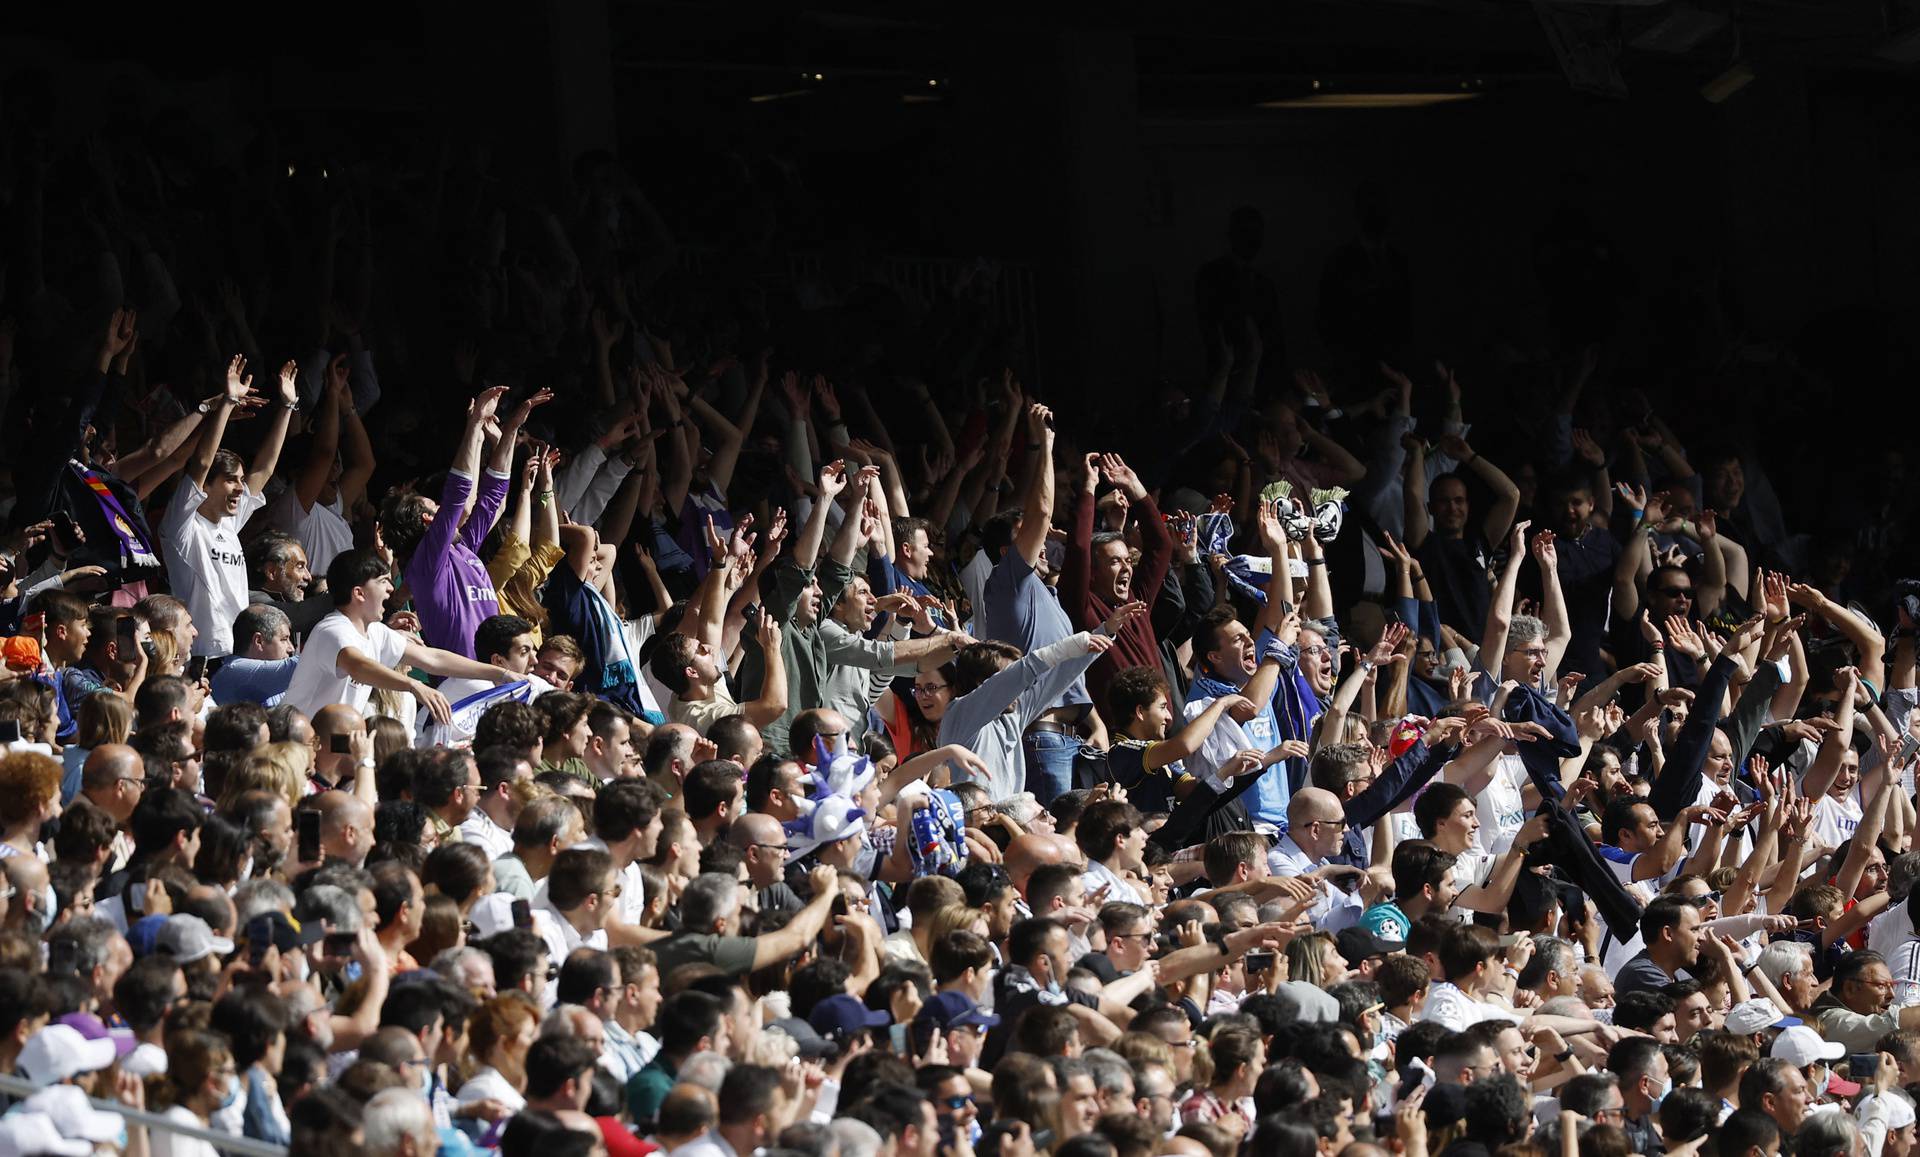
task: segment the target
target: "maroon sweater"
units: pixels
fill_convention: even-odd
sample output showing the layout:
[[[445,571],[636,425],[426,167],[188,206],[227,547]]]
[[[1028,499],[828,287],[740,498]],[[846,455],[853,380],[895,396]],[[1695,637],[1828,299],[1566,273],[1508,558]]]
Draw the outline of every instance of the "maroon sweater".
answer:
[[[1089,630],[1099,627],[1116,609],[1090,587],[1095,499],[1083,490],[1075,503],[1069,527],[1067,549],[1058,590],[1060,604],[1077,627]],[[1142,556],[1132,575],[1128,601],[1145,601],[1150,607],[1157,600],[1169,571],[1174,544],[1155,502],[1149,497],[1131,503],[1131,517],[1139,524]],[[1105,718],[1109,713],[1105,691],[1116,673],[1133,666],[1161,667],[1161,656],[1150,613],[1133,619],[1121,630],[1111,651],[1092,665],[1085,674],[1091,699]]]

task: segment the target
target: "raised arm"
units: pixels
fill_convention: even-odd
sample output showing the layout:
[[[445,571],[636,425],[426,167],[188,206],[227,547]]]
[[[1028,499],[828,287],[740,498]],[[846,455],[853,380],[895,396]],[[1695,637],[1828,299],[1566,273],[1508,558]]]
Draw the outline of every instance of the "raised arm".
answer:
[[[812,570],[816,563],[828,516],[828,509],[849,484],[846,462],[836,460],[821,468],[818,479],[819,497],[812,504],[806,521],[795,538],[792,560],[803,570]]]
[[[1404,525],[1403,542],[1409,550],[1419,550],[1431,529],[1427,505],[1426,444],[1416,434],[1410,433],[1402,437],[1405,458],[1403,470],[1403,511]]]
[[[303,511],[310,513],[326,486],[338,455],[342,415],[342,397],[347,394],[347,361],[344,354],[339,354],[328,364],[325,386],[317,410],[307,459],[295,481],[296,496]]]
[[[725,423],[710,466],[710,476],[716,488],[724,495],[727,491],[742,448],[756,421],[768,378],[767,351],[762,351],[755,364],[755,370],[746,397],[735,422]],[[696,408],[712,421],[706,411],[711,409],[703,399],[696,399]]]
[[[1026,422],[1032,473],[1024,498],[1021,523],[1016,533],[1013,547],[1030,568],[1037,568],[1043,554],[1052,519],[1055,483],[1052,457],[1055,438],[1051,411],[1045,406],[1036,403],[1029,408]]]
[[[1563,592],[1557,570],[1557,550],[1553,533],[1545,530],[1534,539],[1531,550],[1540,571],[1542,590],[1542,619],[1546,629],[1547,662],[1543,675],[1544,682],[1551,683],[1557,679],[1561,660],[1571,639],[1571,629]]]
[[[1840,696],[1835,713],[1835,728],[1826,735],[1813,762],[1802,779],[1801,790],[1807,799],[1817,801],[1826,795],[1839,771],[1845,751],[1849,748],[1855,721],[1855,698],[1859,685],[1860,673],[1856,668],[1846,667],[1835,671],[1834,680]]]
[[[764,668],[759,697],[741,705],[742,712],[749,721],[757,727],[765,727],[783,716],[788,708],[787,680],[781,641],[781,629],[771,616],[763,615],[759,617],[757,638],[763,654]]]
[[[1490,600],[1478,661],[1482,670],[1498,679],[1506,651],[1506,646],[1512,619],[1519,566],[1526,553],[1526,532],[1531,522],[1523,521],[1513,525],[1505,563]]]
[[[1442,440],[1443,451],[1480,479],[1493,494],[1493,501],[1483,521],[1482,533],[1487,543],[1497,543],[1503,539],[1513,524],[1520,500],[1519,488],[1499,467],[1472,449],[1462,436],[1448,433]]]
[[[196,487],[203,490],[215,456],[219,450],[231,414],[251,392],[252,378],[246,371],[246,360],[236,355],[229,364],[224,392],[213,403],[213,408],[201,426],[200,436],[185,468],[186,477]]]
[[[1853,644],[1858,654],[1857,672],[1859,677],[1877,687],[1885,686],[1885,638],[1875,626],[1810,585],[1795,583],[1789,585],[1787,592],[1792,603],[1820,616]]]
[[[1619,507],[1625,507],[1627,524],[1625,528],[1610,527],[1610,531],[1621,541],[1622,548],[1615,564],[1612,607],[1614,615],[1623,621],[1634,616],[1639,609],[1641,600],[1638,578],[1650,555],[1650,539],[1641,526],[1648,500],[1645,490],[1626,483],[1618,483],[1615,487]]]
[[[278,377],[279,390],[274,402],[267,432],[256,452],[252,468],[245,480],[247,488],[253,494],[262,494],[274,475],[292,415],[298,406],[298,371],[296,363],[289,361],[283,365]]]

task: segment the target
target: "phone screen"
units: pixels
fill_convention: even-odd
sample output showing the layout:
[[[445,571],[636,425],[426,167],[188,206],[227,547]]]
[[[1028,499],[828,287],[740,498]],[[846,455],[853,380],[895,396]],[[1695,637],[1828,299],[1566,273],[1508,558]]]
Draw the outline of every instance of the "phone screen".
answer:
[[[15,720],[0,721],[0,743],[9,744],[19,742],[22,737],[19,722]]]
[[[334,754],[351,754],[351,736],[342,733],[329,736],[329,751]]]
[[[317,863],[321,857],[321,836],[320,825],[321,817],[317,811],[308,810],[300,813],[298,817],[298,843],[297,854],[301,863]]]
[[[515,928],[531,928],[533,924],[529,901],[517,899],[512,902],[512,916]]]

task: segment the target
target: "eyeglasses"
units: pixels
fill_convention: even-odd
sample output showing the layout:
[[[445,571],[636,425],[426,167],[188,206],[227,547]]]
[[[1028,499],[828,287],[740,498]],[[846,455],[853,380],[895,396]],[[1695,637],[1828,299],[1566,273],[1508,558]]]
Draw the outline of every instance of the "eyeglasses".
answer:
[[[1330,648],[1323,644],[1317,644],[1312,646],[1300,648],[1298,654],[1302,656],[1315,655],[1319,655],[1323,656],[1331,653]]]
[[[1690,600],[1695,592],[1690,588],[1662,587],[1653,589],[1652,593],[1670,598],[1684,598]]]
[[[1109,933],[1107,938],[1111,941],[1120,940],[1137,940],[1150,941],[1155,934],[1151,932],[1141,932],[1139,933]]]
[[[1197,1048],[1198,1041],[1192,1038],[1188,1038],[1183,1040],[1177,1041],[1165,1042],[1172,1048],[1188,1049],[1189,1050]]]
[[[949,685],[944,684],[936,685],[927,685],[915,684],[912,688],[912,693],[915,698],[930,697],[940,692],[950,690]]]
[[[1532,658],[1542,658],[1546,657],[1548,653],[1548,649],[1544,647],[1528,647],[1520,649],[1518,653],[1524,656]]]
[[[949,1110],[958,1111],[976,1103],[974,1098],[970,1093],[943,1098],[941,1103]]]
[[[789,851],[788,846],[783,843],[777,844],[769,843],[753,842],[748,845],[749,847],[762,849],[775,852],[781,855],[786,855]]]
[[[599,894],[610,899],[616,899],[620,897],[622,893],[623,887],[622,883],[616,882],[609,888],[602,890]]]

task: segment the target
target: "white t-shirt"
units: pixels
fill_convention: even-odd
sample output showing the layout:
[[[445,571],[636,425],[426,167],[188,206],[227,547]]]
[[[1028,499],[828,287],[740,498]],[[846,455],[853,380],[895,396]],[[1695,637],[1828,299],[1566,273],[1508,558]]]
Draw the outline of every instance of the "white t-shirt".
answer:
[[[351,681],[336,670],[341,650],[352,649],[381,666],[393,667],[401,661],[408,639],[379,623],[371,624],[366,635],[337,610],[324,617],[309,634],[301,653],[301,660],[282,702],[295,707],[310,717],[327,705],[347,704],[363,715],[374,691],[371,685]]]
[[[185,603],[199,632],[191,652],[196,656],[223,656],[232,652],[232,620],[248,606],[247,566],[238,532],[252,514],[265,504],[264,497],[243,488],[236,513],[213,522],[200,515],[197,508],[208,498],[206,490],[183,477],[167,507],[163,540],[166,568],[173,593]]]
[[[345,518],[338,495],[331,504],[316,502],[310,511],[302,508],[296,488],[290,486],[272,505],[266,515],[272,525],[297,537],[306,554],[311,572],[322,577],[334,557],[353,547],[352,529]]]
[[[1516,753],[1497,756],[1489,785],[1475,798],[1475,806],[1480,825],[1477,835],[1482,850],[1492,855],[1498,855],[1510,848],[1517,833],[1526,821],[1527,815],[1522,790],[1528,779],[1524,763]]]
[[[160,1129],[152,1129],[150,1145],[153,1157],[219,1157],[218,1151],[209,1143]],[[186,1126],[204,1129],[209,1126],[203,1122],[189,1109],[176,1105],[165,1110],[163,1116],[170,1121]]]
[[[1829,794],[1816,801],[1813,811],[1813,833],[1818,847],[1835,847],[1852,837],[1863,817],[1862,808],[1855,794],[1850,794],[1843,798],[1837,798]]]

